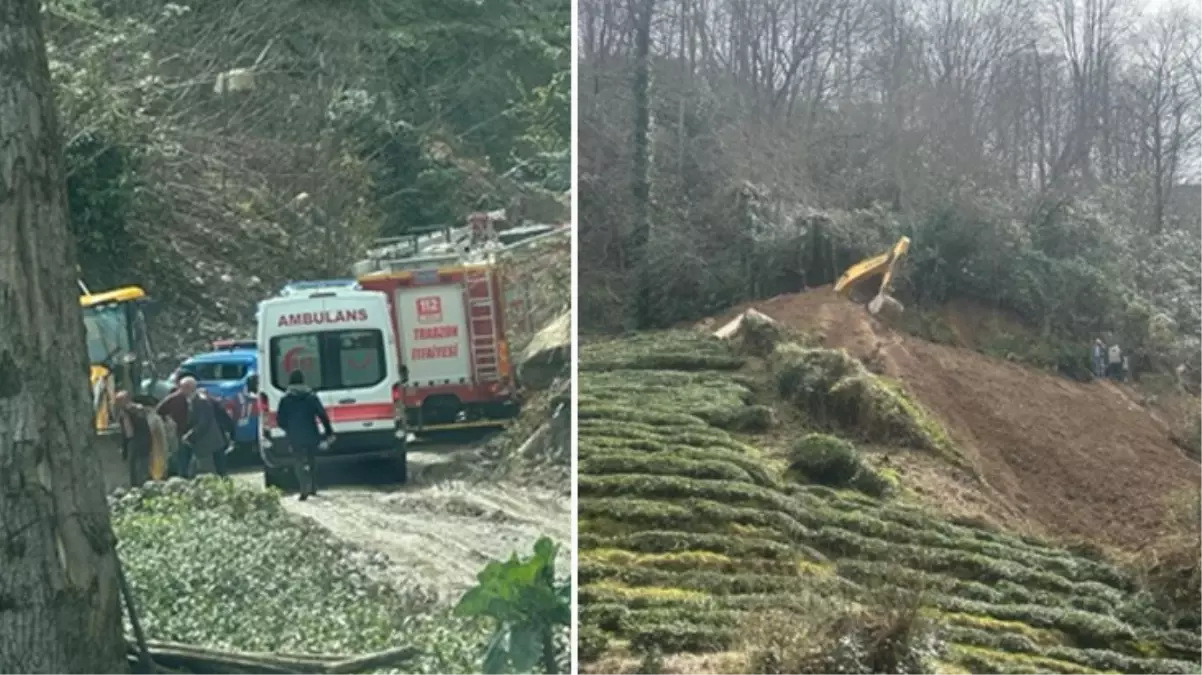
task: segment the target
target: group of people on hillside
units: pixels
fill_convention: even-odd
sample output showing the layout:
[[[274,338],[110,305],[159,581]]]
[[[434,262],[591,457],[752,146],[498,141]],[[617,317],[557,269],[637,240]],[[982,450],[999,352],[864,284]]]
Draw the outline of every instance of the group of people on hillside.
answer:
[[[154,427],[162,426],[170,448],[167,452],[168,473],[186,478],[210,472],[225,478],[228,474],[227,455],[233,448],[235,422],[221,404],[199,388],[194,377],[186,375],[179,379],[176,389],[153,409],[133,401],[128,392],[122,391],[115,396],[114,410],[120,423],[122,442],[122,457],[128,464],[130,486],[142,485],[152,477]],[[298,370],[290,373],[288,390],[278,406],[276,418],[297,458],[296,468],[301,489],[299,499],[304,500],[316,494],[317,478],[316,454],[321,444],[334,441],[332,425],[322,403],[315,393],[305,385],[303,372]],[[319,432],[317,424],[320,419],[325,434]]]
[[[1128,357],[1117,343],[1107,346],[1100,338],[1096,338],[1092,347],[1091,358],[1094,375],[1099,378],[1107,377],[1121,381],[1128,379],[1130,371]]]

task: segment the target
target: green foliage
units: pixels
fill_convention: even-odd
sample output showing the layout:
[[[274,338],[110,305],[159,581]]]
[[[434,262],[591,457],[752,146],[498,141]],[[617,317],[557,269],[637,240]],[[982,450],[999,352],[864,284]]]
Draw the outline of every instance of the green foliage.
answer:
[[[142,625],[151,639],[248,651],[271,652],[360,654],[413,644],[421,653],[403,666],[409,673],[475,673],[489,634],[478,620],[455,617],[425,588],[398,586],[382,580],[390,570],[381,556],[346,545],[310,520],[289,516],[280,504],[278,493],[240,487],[230,481],[207,476],[194,481],[173,480],[123,494],[111,502],[119,551],[138,604]]]
[[[68,172],[67,189],[70,226],[85,281],[95,288],[107,288],[136,282],[137,278],[131,276],[128,261],[144,256],[145,246],[129,228],[128,222],[136,209],[139,177],[136,157],[128,146],[116,145],[94,134],[82,134],[72,139],[64,149]]]
[[[145,0],[52,0],[44,11],[50,65],[66,149],[71,224],[85,280],[95,289],[137,281],[165,307],[156,341],[161,351],[176,352],[244,328],[253,320],[253,303],[289,279],[342,275],[377,234],[399,234],[430,226],[461,225],[468,210],[508,208],[512,218],[556,219],[563,210],[547,189],[564,190],[570,175],[570,2],[541,0],[535,3],[410,0],[394,3],[340,5],[274,0],[242,8],[235,23],[218,3],[157,3]],[[221,94],[214,89],[224,71],[252,66],[256,77],[253,89]]]
[[[780,395],[787,400],[794,402],[809,418],[818,424],[837,429],[868,441],[900,445],[934,451],[957,463],[962,463],[944,429],[917,403],[909,397],[902,385],[873,375],[863,364],[843,350],[803,347],[790,343],[779,344],[770,359]]]
[[[465,593],[455,608],[456,616],[493,619],[496,629],[485,653],[483,663],[484,673],[529,673],[538,665],[546,673],[559,672],[559,660],[555,644],[556,633],[571,622],[571,584],[557,584],[554,575],[554,562],[559,548],[549,539],[543,537],[536,542],[533,556],[521,561],[515,554],[506,562],[491,561],[478,576],[478,585]]]
[[[800,472],[803,477],[820,484],[835,487],[848,486],[864,468],[854,445],[848,441],[824,434],[808,434],[794,443],[790,457],[790,469]]]
[[[578,630],[578,655],[581,662],[590,662],[599,659],[609,647],[609,637],[605,630],[593,624],[586,624],[582,624]]]
[[[621,340],[599,344],[590,351],[605,369],[582,363],[582,387],[594,399],[581,408],[579,494],[580,590],[582,659],[598,659],[615,639],[625,640],[632,652],[651,656],[736,650],[751,656],[750,672],[930,672],[937,659],[975,670],[994,668],[1007,672],[1082,672],[1110,668],[1136,671],[1197,672],[1192,643],[1172,630],[1168,613],[1155,611],[1129,574],[1108,563],[1035,539],[946,518],[901,502],[876,499],[887,479],[864,468],[849,442],[817,433],[801,440],[790,459],[838,486],[849,486],[868,494],[818,485],[782,484],[760,453],[702,418],[711,402],[684,389],[705,384],[725,406],[736,406],[735,374],[691,367],[696,361],[678,360],[683,370],[673,371],[662,364],[689,339],[709,350],[717,347],[701,338],[669,334],[659,349],[647,339],[634,339],[633,357],[621,353]],[[779,373],[785,391],[832,387],[858,372],[856,362],[820,349],[805,367]],[[641,398],[653,404],[649,411],[638,404]],[[674,397],[660,390],[683,390]]]
[[[622,339],[588,342],[581,345],[580,367],[582,371],[630,370],[723,371],[737,370],[744,365],[745,359],[734,354],[726,343],[712,336],[690,331],[666,331],[657,333],[637,333]]]

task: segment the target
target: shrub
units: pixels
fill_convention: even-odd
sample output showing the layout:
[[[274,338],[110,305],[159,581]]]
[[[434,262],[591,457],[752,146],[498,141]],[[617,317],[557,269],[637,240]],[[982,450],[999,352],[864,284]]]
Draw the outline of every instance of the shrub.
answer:
[[[852,481],[863,468],[859,457],[854,445],[848,441],[824,434],[808,434],[794,443],[790,455],[790,471],[796,471],[812,482],[834,487],[844,487],[850,485]]]
[[[955,453],[945,431],[923,408],[910,399],[900,384],[887,381],[872,374],[857,360],[843,350],[804,348],[794,344],[783,344],[778,347],[770,361],[782,396],[795,404],[809,417],[819,424],[850,433],[869,441],[876,441],[934,451],[957,463],[964,463]]]
[[[775,424],[775,412],[771,407],[755,404],[734,409],[711,412],[705,416],[710,423],[719,428],[735,431],[754,433],[766,431],[772,428]]]
[[[578,654],[580,662],[589,662],[598,660],[609,648],[609,636],[601,629],[582,620],[578,628]]]
[[[456,615],[468,617],[486,617],[494,621],[494,634],[483,657],[484,673],[534,672],[536,665],[545,673],[560,672],[561,654],[557,648],[556,638],[571,622],[572,585],[557,582],[554,575],[554,565],[559,549],[548,537],[542,537],[535,543],[533,555],[520,560],[515,552],[507,561],[492,561],[477,575],[478,583],[461,597],[454,610]]]
[[[620,339],[589,343],[581,346],[579,364],[580,371],[645,370],[668,370],[691,371],[718,370],[739,370],[746,360],[734,354],[727,343],[711,336],[689,331],[660,331],[633,334]]]
[[[208,647],[260,652],[367,653],[412,644],[423,653],[403,666],[407,672],[455,673],[476,672],[488,639],[487,628],[477,621],[452,616],[432,592],[417,586],[403,587],[380,580],[392,573],[386,557],[344,544],[314,522],[286,514],[276,492],[247,488],[210,475],[192,481],[172,480],[113,496],[113,527],[118,539],[118,549],[138,606],[142,626],[149,638]]]
[[[717,652],[729,649],[736,641],[735,634],[731,629],[711,626],[702,626],[678,623],[668,623],[641,627],[630,635],[630,647],[635,654],[674,653],[689,652],[696,653]]]
[[[934,661],[941,651],[941,644],[933,625],[920,615],[918,598],[905,598],[895,596],[903,604],[891,605],[892,598],[885,598],[864,609],[843,608],[806,616],[789,615],[779,612],[767,612],[750,621],[743,631],[746,635],[744,648],[748,655],[750,672],[774,674],[789,673],[919,673],[934,672]]]

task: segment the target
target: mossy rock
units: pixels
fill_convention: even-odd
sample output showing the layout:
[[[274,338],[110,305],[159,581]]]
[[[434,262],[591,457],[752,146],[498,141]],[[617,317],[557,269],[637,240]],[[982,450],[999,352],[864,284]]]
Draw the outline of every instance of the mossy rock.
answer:
[[[789,332],[783,325],[767,316],[755,311],[748,311],[743,314],[735,337],[740,351],[749,355],[762,358],[771,355],[777,345],[789,340],[790,336]]]

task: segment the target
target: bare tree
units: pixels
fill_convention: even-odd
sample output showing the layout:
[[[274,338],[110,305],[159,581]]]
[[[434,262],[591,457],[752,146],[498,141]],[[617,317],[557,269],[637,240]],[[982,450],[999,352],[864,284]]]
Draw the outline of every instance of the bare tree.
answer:
[[[1133,51],[1135,60],[1128,82],[1134,107],[1133,120],[1140,130],[1137,141],[1142,158],[1141,169],[1147,174],[1152,204],[1150,232],[1157,235],[1164,227],[1166,204],[1173,188],[1177,183],[1182,164],[1197,156],[1200,128],[1198,113],[1199,99],[1195,83],[1190,76],[1190,38],[1199,31],[1198,21],[1187,12],[1171,9],[1156,16],[1139,38]]]
[[[650,137],[651,119],[650,115],[651,25],[654,9],[654,0],[631,0],[632,13],[636,22],[635,72],[631,83],[634,105],[633,140],[634,145],[632,188],[635,211],[635,218],[630,236],[628,254],[637,275],[637,299],[634,306],[636,327],[646,327],[652,324],[649,272],[645,259],[651,232],[650,193],[650,172],[651,156]]]
[[[1090,183],[1096,178],[1093,153],[1101,127],[1101,118],[1109,103],[1107,96],[1116,58],[1116,42],[1122,18],[1122,0],[1055,0],[1053,14],[1064,57],[1068,62],[1071,85],[1072,117],[1071,132],[1052,168],[1051,176],[1053,183],[1060,184],[1072,174]]]
[[[64,160],[37,0],[9,0],[0,6],[0,156],[0,346],[0,672],[119,672],[126,671],[115,544],[99,471],[90,452],[90,415],[83,328],[74,279],[75,261],[68,234]]]

